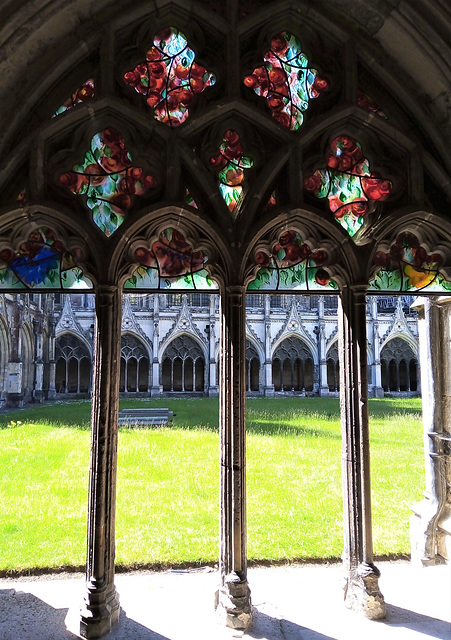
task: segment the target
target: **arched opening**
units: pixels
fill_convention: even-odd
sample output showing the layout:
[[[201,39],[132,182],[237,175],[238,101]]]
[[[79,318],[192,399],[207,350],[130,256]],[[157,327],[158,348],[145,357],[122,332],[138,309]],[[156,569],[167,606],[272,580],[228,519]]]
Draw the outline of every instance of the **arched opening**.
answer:
[[[252,617],[246,575],[244,446],[245,358],[244,289],[254,272],[273,283],[263,331],[257,337],[264,345],[272,311],[283,308],[282,291],[309,290],[312,310],[321,306],[322,289],[334,277],[341,291],[340,331],[344,452],[361,445],[359,456],[345,458],[345,553],[349,602],[368,602],[360,567],[373,568],[367,440],[366,365],[367,337],[364,292],[369,273],[373,292],[447,294],[451,231],[449,223],[449,139],[446,91],[449,78],[442,2],[402,7],[390,2],[372,13],[345,6],[312,7],[306,22],[293,3],[247,3],[244,8],[235,0],[220,9],[211,6],[189,16],[189,55],[183,63],[159,49],[178,32],[173,26],[187,21],[177,2],[164,5],[163,12],[139,0],[131,13],[106,0],[97,6],[68,6],[46,23],[46,13],[26,2],[5,18],[6,44],[1,44],[1,171],[1,285],[9,296],[28,288],[38,297],[55,288],[59,296],[71,288],[95,289],[96,302],[93,434],[87,593],[83,632],[101,635],[117,621],[119,607],[114,587],[115,424],[103,418],[117,414],[117,384],[128,394],[146,388],[138,357],[124,358],[120,376],[120,289],[135,264],[140,265],[130,279],[146,279],[148,291],[169,289],[182,261],[191,263],[184,283],[171,291],[175,307],[187,287],[198,290],[194,267],[207,243],[221,284],[221,315],[224,343],[205,346],[206,334],[182,316],[153,342],[157,348],[179,333],[192,331],[201,354],[178,352],[143,365],[154,391],[189,393],[216,378],[212,354],[219,351],[222,364],[219,382],[223,414],[233,405],[234,412],[221,417],[222,476],[221,583],[219,594],[222,606],[237,594],[226,578],[233,573],[242,577],[245,606],[233,615],[244,629]],[[265,391],[316,393],[332,377],[321,340],[327,318],[323,314],[315,332],[302,333],[293,314],[293,324],[272,336],[264,364]],[[394,393],[413,392],[419,385],[416,351],[399,356],[388,349],[382,356],[381,386]],[[41,369],[19,367],[19,338],[12,323],[8,384],[12,403],[37,386]],[[84,358],[57,355],[56,365],[59,393],[91,387],[82,382],[90,349]],[[156,239],[169,216],[174,229],[183,228],[200,246],[188,254]],[[304,337],[306,353],[278,353],[281,338],[293,331]],[[165,254],[163,276],[148,247],[134,246],[146,236]],[[290,242],[291,225],[305,227],[302,243]],[[41,365],[39,352],[28,348],[26,360]],[[377,587],[375,599],[378,618],[384,613]],[[68,319],[63,328],[86,335]],[[158,328],[163,321],[157,310],[150,321]],[[51,56],[50,49],[65,52],[72,42],[69,55]],[[80,264],[93,279],[89,282],[80,276]],[[443,434],[434,431],[435,442],[443,446]],[[48,313],[47,334],[55,328]],[[375,379],[380,360],[374,352]],[[301,74],[291,61],[302,60]],[[356,416],[344,408],[360,406]],[[249,388],[255,384],[254,375],[248,374]],[[92,28],[100,20],[105,29]],[[369,578],[377,585],[376,571]]]
[[[121,339],[120,387],[120,391],[135,394],[149,392],[149,361],[148,352],[142,341],[135,336],[128,334],[124,334]]]
[[[163,385],[163,392],[191,393],[204,391],[205,377],[205,360],[202,349],[196,340],[187,334],[183,334],[173,339],[166,348],[163,355],[162,375]]]
[[[247,392],[258,392],[260,388],[260,361],[256,349],[249,340],[246,340],[246,388]],[[249,295],[245,301],[248,302]]]
[[[327,383],[329,392],[334,393],[339,391],[339,366],[338,345],[336,340],[329,349],[327,353]]]
[[[89,394],[91,386],[91,357],[87,347],[77,336],[69,333],[64,333],[56,339],[55,355],[56,361],[55,386],[57,394]]]
[[[394,393],[413,393],[417,391],[417,360],[411,347],[407,341],[401,337],[394,337],[387,342],[382,349],[381,354],[381,363],[382,385],[384,391]]]
[[[313,392],[314,386],[314,369],[313,358],[310,350],[306,343],[298,337],[290,336],[282,341],[277,347],[273,355],[273,362],[272,366],[273,374],[273,382],[275,391],[281,391],[290,393],[301,392]]]

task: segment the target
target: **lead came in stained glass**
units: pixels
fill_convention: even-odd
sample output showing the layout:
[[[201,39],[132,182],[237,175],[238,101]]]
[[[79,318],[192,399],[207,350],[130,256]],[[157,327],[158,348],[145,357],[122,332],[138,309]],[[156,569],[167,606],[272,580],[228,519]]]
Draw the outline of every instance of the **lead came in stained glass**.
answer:
[[[327,271],[322,267],[328,262],[328,253],[322,249],[312,251],[309,244],[303,242],[299,233],[293,230],[287,230],[280,235],[278,242],[273,245],[271,252],[260,249],[255,253],[255,262],[261,266],[255,279],[249,283],[248,290],[325,290],[329,289],[337,290],[338,286],[330,277]]]
[[[86,153],[83,164],[74,166],[74,170],[63,173],[59,177],[60,184],[77,195],[85,195],[88,208],[92,211],[94,224],[109,238],[122,223],[135,195],[143,195],[148,189],[153,188],[158,184],[155,177],[147,173],[141,168],[132,165],[132,159],[130,154],[127,150],[122,136],[113,128],[106,128],[92,138],[90,150]]]
[[[183,234],[177,229],[167,228],[160,235],[158,241],[154,242],[150,250],[145,246],[136,248],[134,257],[140,264],[131,278],[126,281],[124,288],[167,289],[217,289],[217,285],[211,278],[205,266],[208,260],[207,254],[202,250],[193,251],[192,247],[187,243]]]
[[[371,173],[368,159],[364,157],[360,143],[349,136],[342,135],[333,139],[327,159],[327,169],[316,170],[312,175],[304,178],[304,188],[308,191],[312,192],[319,198],[327,198],[330,210],[339,224],[353,237],[363,225],[365,217],[375,209],[377,201],[383,201],[387,199],[392,189],[392,184],[390,180],[376,176]]]
[[[243,155],[244,151],[240,139],[239,134],[233,130],[227,130],[220,145],[219,154],[210,157],[210,165],[218,170],[219,188],[223,198],[231,213],[236,215],[241,205],[243,198],[243,184],[245,177],[244,171],[253,166],[253,160],[249,157]]]
[[[67,249],[63,243],[58,239],[54,231],[46,227],[41,227],[30,234],[28,240],[21,244],[18,253],[10,248],[3,248],[0,252],[0,262],[6,266],[0,269],[0,288],[7,289],[93,289],[92,284],[89,279],[84,276],[82,270],[78,267],[78,263],[81,258],[81,250],[77,248]]]
[[[189,107],[192,103],[196,94],[203,92],[205,88],[213,86],[216,80],[214,75],[210,73],[201,65],[195,62],[195,52],[190,48],[184,35],[176,29],[168,28],[157,33],[154,38],[153,45],[146,53],[146,61],[137,65],[134,70],[125,73],[124,78],[125,83],[132,87],[146,98],[147,104],[154,109],[154,117],[159,121],[169,126],[177,127],[189,117]]]
[[[282,32],[272,38],[270,50],[264,55],[264,65],[255,68],[252,74],[245,77],[244,84],[258,95],[265,98],[274,118],[281,124],[291,130],[297,130],[303,124],[304,112],[308,110],[310,100],[316,98],[330,87],[327,80],[319,76],[317,71],[309,66],[308,60],[302,50],[300,41],[293,35],[287,32]]]
[[[86,102],[90,100],[94,97],[95,92],[94,81],[93,79],[89,79],[60,106],[53,115],[52,118],[63,113],[70,109],[71,109],[82,103]]]
[[[373,259],[374,264],[379,267],[374,277],[369,284],[369,290],[382,291],[412,292],[417,291],[430,292],[451,291],[451,282],[447,281],[439,270],[442,265],[443,259],[441,254],[436,252],[429,254],[425,248],[420,243],[416,235],[410,232],[406,231],[399,234],[387,252],[382,250],[376,252]]]
[[[363,91],[359,89],[358,94],[357,102],[360,107],[370,112],[375,114],[384,119],[388,119],[388,118],[381,108],[378,105],[369,95],[364,93]]]

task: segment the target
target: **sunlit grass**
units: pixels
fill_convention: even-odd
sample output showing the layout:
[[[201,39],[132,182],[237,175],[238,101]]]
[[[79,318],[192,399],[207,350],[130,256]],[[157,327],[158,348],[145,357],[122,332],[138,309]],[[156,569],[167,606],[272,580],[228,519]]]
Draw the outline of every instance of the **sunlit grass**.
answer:
[[[175,413],[173,427],[154,429],[121,429],[119,434],[116,562],[125,566],[214,562],[218,557],[218,518],[219,465],[218,400],[206,399],[145,400],[148,406],[169,406]],[[342,552],[341,442],[338,401],[331,398],[251,398],[247,404],[248,551],[250,559],[269,560],[304,558],[338,558]],[[87,401],[41,406],[0,416],[0,571],[41,567],[82,566],[85,560],[87,499],[90,436],[89,429],[90,407]],[[424,466],[422,446],[421,407],[420,399],[370,400],[370,424],[374,545],[376,555],[409,553],[409,506],[421,499],[424,486]],[[126,400],[120,406],[144,406],[142,401]]]

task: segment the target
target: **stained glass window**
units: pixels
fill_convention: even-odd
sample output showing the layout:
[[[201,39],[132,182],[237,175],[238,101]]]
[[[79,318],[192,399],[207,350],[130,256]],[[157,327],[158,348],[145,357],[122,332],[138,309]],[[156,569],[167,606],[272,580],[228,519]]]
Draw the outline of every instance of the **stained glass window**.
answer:
[[[27,191],[25,187],[18,193],[18,194],[16,198],[16,202],[22,206],[25,206],[27,203]]]
[[[198,206],[194,198],[188,188],[185,191],[185,203],[190,206],[196,209],[198,209]]]
[[[317,97],[329,88],[329,84],[327,80],[319,76],[317,71],[309,66],[309,62],[302,50],[300,41],[293,35],[287,32],[281,32],[272,38],[269,51],[264,55],[264,64],[254,69],[253,73],[245,77],[244,84],[249,88],[253,89],[257,95],[264,97],[273,117],[281,124],[291,130],[297,130],[303,124],[304,112],[308,110],[310,100]]]
[[[210,157],[210,165],[218,170],[219,187],[223,198],[232,214],[237,213],[244,197],[243,190],[243,184],[245,176],[244,171],[253,166],[253,160],[249,157],[243,155],[244,151],[240,139],[239,134],[233,130],[227,130],[224,134],[219,150],[219,154]]]
[[[255,279],[249,283],[248,290],[259,290],[263,289],[272,290],[338,290],[338,286],[330,277],[327,271],[322,267],[328,262],[328,253],[322,249],[312,251],[309,245],[303,241],[299,233],[293,230],[283,231],[276,243],[272,247],[271,251],[259,248],[255,254],[255,260],[260,266]]]
[[[134,256],[139,265],[131,278],[126,281],[125,288],[166,289],[217,289],[217,285],[211,278],[205,267],[208,260],[207,254],[202,250],[194,250],[186,241],[184,236],[178,229],[168,228],[161,233],[158,241],[154,242],[149,250],[146,246],[136,247]]]
[[[93,221],[107,237],[111,236],[122,223],[135,195],[143,195],[147,190],[156,186],[157,182],[155,177],[147,173],[141,168],[132,165],[132,157],[125,147],[125,143],[121,135],[114,128],[106,128],[92,138],[90,150],[86,153],[83,164],[74,166],[74,170],[65,172],[59,176],[59,183],[76,195],[85,195],[88,208],[92,211]]]
[[[84,102],[91,100],[94,96],[94,79],[89,79],[60,106],[53,115],[53,117],[57,116],[74,107]]]
[[[359,106],[385,119],[388,119],[386,115],[383,111],[377,104],[370,96],[359,89],[358,92],[358,96],[357,101]]]
[[[197,94],[214,85],[216,80],[214,75],[208,72],[205,67],[195,62],[195,52],[190,48],[184,35],[175,28],[166,28],[155,35],[152,47],[147,51],[145,62],[138,64],[134,70],[125,73],[124,78],[125,83],[132,87],[146,98],[147,104],[154,109],[154,117],[159,121],[169,126],[177,126],[186,120],[189,115],[189,108]]]
[[[430,255],[414,233],[406,231],[399,234],[394,242],[387,251],[380,250],[375,253],[373,260],[377,268],[374,278],[369,283],[369,290],[378,291],[388,291],[411,292],[415,291],[432,292],[451,292],[451,284],[439,271],[444,259],[441,254],[436,251]]]
[[[84,276],[82,270],[77,266],[81,256],[81,250],[77,248],[67,249],[57,237],[54,231],[46,227],[41,227],[30,234],[28,240],[22,244],[17,252],[9,248],[3,248],[0,252],[0,261],[4,266],[0,271],[0,288],[7,289],[93,289],[92,284],[89,279]]]
[[[276,196],[275,191],[274,191],[269,198],[265,208],[266,208],[266,210],[270,209],[275,206],[277,205],[277,200]]]
[[[377,202],[386,200],[392,189],[392,184],[390,180],[375,175],[371,173],[368,159],[364,157],[360,143],[349,136],[341,135],[333,140],[327,158],[327,168],[317,170],[311,175],[304,179],[304,188],[313,193],[319,198],[327,198],[330,210],[339,224],[353,237],[363,225],[366,216],[374,210]]]

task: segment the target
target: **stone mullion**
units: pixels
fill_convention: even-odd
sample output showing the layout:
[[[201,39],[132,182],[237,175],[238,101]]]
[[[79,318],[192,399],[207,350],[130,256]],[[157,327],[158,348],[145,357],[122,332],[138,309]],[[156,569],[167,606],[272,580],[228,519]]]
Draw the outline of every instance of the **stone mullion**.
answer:
[[[339,351],[342,356],[342,362],[340,368],[340,401],[342,432],[343,494],[344,502],[344,549],[343,560],[346,577],[345,602],[348,607],[363,612],[369,619],[379,619],[385,617],[385,604],[378,586],[379,571],[373,563],[369,452],[367,339],[366,334],[366,286],[352,288],[344,287],[341,293],[341,302],[338,315],[339,329]]]
[[[121,319],[122,310],[120,289],[116,286],[101,285],[96,288],[93,387],[91,429],[91,452],[88,518],[87,564],[85,604],[81,612],[80,634],[87,638],[95,638],[106,634],[117,621],[119,617],[119,602],[114,583],[116,482],[120,355]]]
[[[250,592],[247,581],[246,528],[246,478],[245,447],[246,443],[245,414],[246,385],[245,378],[246,356],[245,309],[245,288],[240,286],[226,288],[221,294],[221,356],[220,411],[221,461],[220,476],[220,564],[221,584],[217,594],[217,609],[225,619],[227,626],[244,630],[251,622],[251,609]]]

